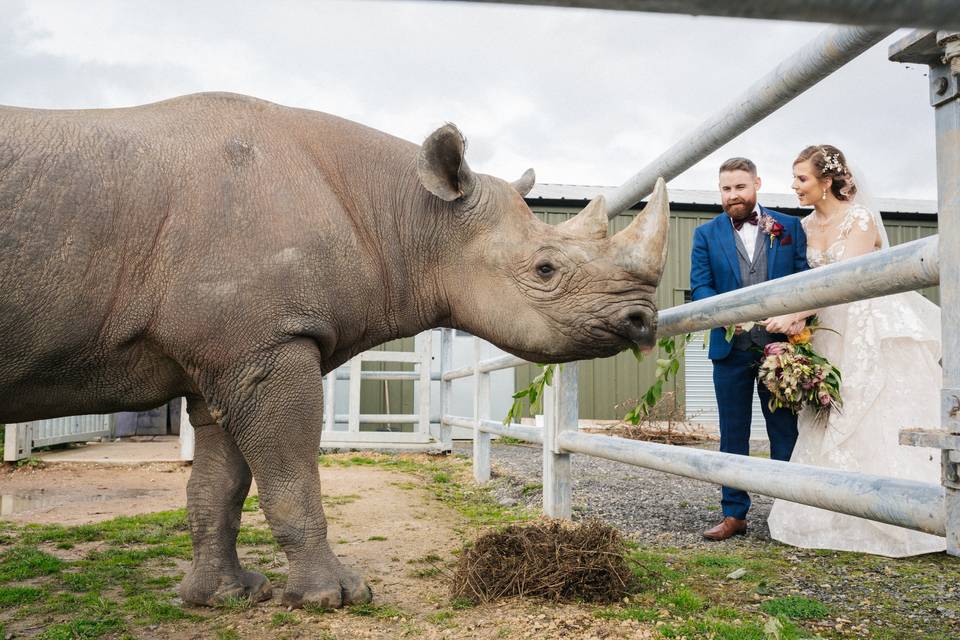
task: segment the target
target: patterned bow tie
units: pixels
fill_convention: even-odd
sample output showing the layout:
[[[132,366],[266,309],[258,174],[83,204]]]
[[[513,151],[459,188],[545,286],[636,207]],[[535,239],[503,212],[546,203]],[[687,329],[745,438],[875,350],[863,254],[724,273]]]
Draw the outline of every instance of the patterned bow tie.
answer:
[[[739,220],[735,220],[731,218],[734,228],[739,231],[743,226],[746,222],[752,225],[758,225],[758,215],[756,211],[752,211],[750,215],[745,218]]]

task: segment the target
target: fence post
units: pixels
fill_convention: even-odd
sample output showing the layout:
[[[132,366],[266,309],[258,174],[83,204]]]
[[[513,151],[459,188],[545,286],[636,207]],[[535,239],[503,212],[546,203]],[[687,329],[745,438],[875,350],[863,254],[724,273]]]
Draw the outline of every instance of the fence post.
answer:
[[[187,409],[187,399],[184,397],[181,403],[180,426],[179,444],[180,452],[180,460],[185,461],[193,461],[195,454],[195,431],[189,417],[189,413]]]
[[[940,235],[938,262],[940,279],[942,379],[940,429],[930,434],[942,450],[942,483],[944,487],[946,550],[949,555],[960,556],[960,449],[956,444],[960,431],[960,318],[960,256],[956,249],[960,244],[960,123],[960,32],[915,31],[891,46],[890,59],[899,62],[917,62],[929,65],[930,101],[935,110],[938,199],[938,231]],[[910,433],[901,433],[901,443],[910,444]]]
[[[960,434],[960,328],[960,257],[956,250],[960,243],[960,167],[960,33],[939,32],[937,45],[943,47],[945,64],[931,66],[930,73],[932,102],[935,107],[935,114],[939,209],[938,224],[941,239],[939,261],[940,267],[943,377],[941,426],[951,435]],[[945,516],[947,551],[949,555],[960,556],[960,449],[943,449],[942,460],[945,491]]]
[[[450,403],[452,395],[452,381],[444,381],[442,376],[452,369],[454,330],[447,328],[441,328],[440,358],[440,415],[440,431],[441,451],[448,453],[452,451],[452,427],[444,422],[444,417],[450,414]]]
[[[361,395],[362,373],[362,361],[359,353],[349,362],[348,401],[348,431],[352,433],[359,433],[360,428]]]
[[[479,483],[489,482],[491,476],[490,459],[490,434],[479,429],[481,421],[490,417],[490,373],[481,373],[480,366],[482,351],[482,342],[480,338],[474,337],[474,412],[473,464],[474,478]]]
[[[570,519],[572,514],[572,503],[571,462],[569,453],[562,453],[557,444],[558,435],[564,431],[577,431],[579,410],[578,401],[578,363],[572,362],[558,366],[554,373],[553,383],[545,388],[544,400],[543,463],[543,511],[549,517]]]
[[[430,434],[431,375],[432,371],[432,330],[427,330],[418,336],[420,341],[419,350],[419,361],[418,368],[419,378],[417,383],[418,417],[418,422],[415,430],[429,440]]]
[[[25,423],[10,423],[6,425],[5,430],[4,455],[4,461],[9,462],[15,462],[21,459],[30,457],[32,451],[33,431],[33,423],[27,422]]]
[[[323,431],[331,433],[335,430],[335,406],[336,384],[336,368],[325,375],[323,384],[324,394],[324,426]]]

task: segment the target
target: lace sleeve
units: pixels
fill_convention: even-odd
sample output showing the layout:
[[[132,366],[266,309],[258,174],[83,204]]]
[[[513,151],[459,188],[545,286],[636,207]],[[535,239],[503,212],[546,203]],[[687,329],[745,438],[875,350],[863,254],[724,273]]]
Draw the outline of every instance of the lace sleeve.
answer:
[[[872,252],[877,247],[878,231],[872,212],[862,205],[855,204],[848,209],[839,227],[839,241],[843,247],[839,253],[843,260]]]

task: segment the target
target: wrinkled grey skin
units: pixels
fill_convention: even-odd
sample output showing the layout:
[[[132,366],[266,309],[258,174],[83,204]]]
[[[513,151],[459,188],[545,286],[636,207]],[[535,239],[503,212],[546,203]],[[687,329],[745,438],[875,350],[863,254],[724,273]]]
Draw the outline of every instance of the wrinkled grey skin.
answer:
[[[188,489],[188,510],[195,557],[179,591],[186,602],[213,605],[229,596],[271,597],[269,580],[240,566],[235,548],[242,503],[255,476],[266,517],[291,566],[283,603],[294,608],[309,602],[328,607],[369,601],[372,594],[361,578],[343,566],[328,546],[316,461],[322,421],[321,377],[359,352],[385,341],[440,326],[461,328],[531,360],[549,362],[611,355],[634,343],[649,347],[654,338],[654,293],[660,272],[634,273],[618,264],[629,247],[605,237],[606,215],[556,228],[537,221],[520,196],[532,186],[532,172],[515,185],[470,171],[463,159],[463,139],[451,124],[438,130],[420,147],[336,117],[229,94],[201,94],[130,109],[69,111],[0,108],[0,424],[69,415],[146,409],[183,395],[196,431],[196,456]]]

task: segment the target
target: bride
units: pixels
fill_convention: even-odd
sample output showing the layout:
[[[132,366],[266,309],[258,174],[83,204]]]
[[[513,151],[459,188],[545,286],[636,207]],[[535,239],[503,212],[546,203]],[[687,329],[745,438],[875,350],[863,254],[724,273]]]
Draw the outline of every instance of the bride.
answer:
[[[822,326],[838,332],[819,331],[814,334],[813,348],[838,367],[842,375],[842,411],[832,411],[826,425],[815,422],[812,412],[805,410],[799,416],[799,437],[790,461],[805,464],[940,484],[940,451],[899,445],[899,430],[904,427],[933,427],[940,424],[939,410],[941,385],[939,308],[914,291],[829,307],[816,312]],[[811,269],[888,247],[888,241],[879,213],[866,206],[842,152],[829,144],[804,148],[793,164],[793,186],[801,205],[813,206],[815,210],[801,221],[807,237],[807,258]],[[865,552],[893,558],[945,550],[945,538],[781,500],[775,500],[768,521],[772,538],[799,547]],[[767,322],[767,331],[798,333],[809,312],[774,317]]]

